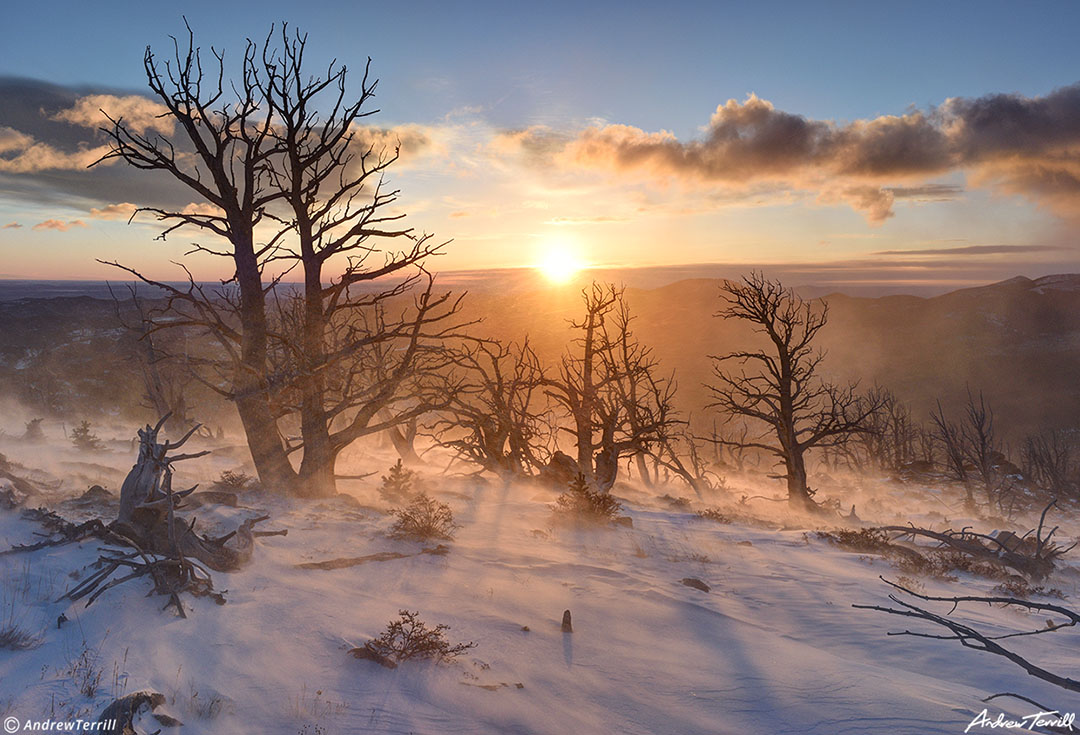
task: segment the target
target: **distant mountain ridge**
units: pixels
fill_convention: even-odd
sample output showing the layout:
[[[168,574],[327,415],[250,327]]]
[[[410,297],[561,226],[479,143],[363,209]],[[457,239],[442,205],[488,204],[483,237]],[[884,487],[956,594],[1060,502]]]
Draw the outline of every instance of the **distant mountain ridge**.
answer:
[[[924,419],[939,399],[947,410],[959,410],[968,389],[984,391],[997,412],[999,429],[1018,440],[1024,434],[1049,428],[1080,427],[1080,274],[1057,274],[1034,279],[1020,277],[930,297],[903,295],[868,297],[829,293],[830,322],[821,334],[821,347],[829,353],[822,367],[838,379],[858,379],[863,386],[887,386],[911,404],[917,416]],[[44,374],[72,383],[73,391],[102,396],[133,395],[135,376],[114,349],[117,340],[112,304],[102,283],[55,282],[45,284],[0,282],[0,383],[13,390],[24,378],[28,355],[54,353]],[[711,399],[704,385],[713,379],[710,357],[748,346],[756,338],[745,325],[713,317],[723,306],[720,294],[721,278],[690,278],[655,288],[626,288],[635,318],[633,332],[654,350],[666,370],[676,372],[683,410],[700,416]],[[468,295],[462,319],[482,318],[478,332],[508,340],[528,337],[541,355],[554,365],[571,337],[566,323],[580,312],[580,286],[557,287],[536,280],[518,282],[514,288],[475,289]],[[53,348],[66,344],[63,356]]]

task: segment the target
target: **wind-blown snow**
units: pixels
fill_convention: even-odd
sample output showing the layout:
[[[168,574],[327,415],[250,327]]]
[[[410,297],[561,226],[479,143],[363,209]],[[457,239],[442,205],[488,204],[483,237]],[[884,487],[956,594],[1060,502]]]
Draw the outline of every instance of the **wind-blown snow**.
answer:
[[[887,589],[877,576],[898,577],[892,566],[832,546],[803,531],[719,524],[649,503],[628,505],[634,528],[574,529],[551,526],[549,491],[491,484],[466,492],[434,493],[451,504],[461,528],[447,555],[423,554],[329,571],[297,568],[300,563],[392,551],[418,553],[422,545],[383,536],[392,519],[377,510],[342,500],[297,504],[263,495],[244,496],[241,509],[199,510],[200,525],[229,524],[263,509],[273,515],[262,527],[288,529],[288,536],[259,538],[252,565],[237,573],[214,575],[217,587],[228,590],[226,606],[184,596],[190,618],[179,619],[160,597],[143,597],[150,583],[139,579],[109,591],[89,608],[53,601],[78,582],[67,575],[97,559],[97,541],[0,558],[3,602],[12,598],[18,624],[42,635],[42,645],[29,651],[0,651],[0,715],[34,719],[80,711],[95,716],[118,694],[153,688],[171,698],[166,710],[185,722],[182,733],[553,733],[762,733],[801,735],[961,733],[981,709],[1029,714],[1025,704],[979,701],[995,691],[1017,691],[1066,711],[1078,703],[1004,660],[962,648],[956,643],[884,635],[904,627],[888,615],[851,609],[851,603],[887,603]],[[450,624],[449,638],[479,644],[452,664],[406,662],[394,671],[348,656],[346,650],[378,634],[401,608],[419,611],[425,622]],[[1045,665],[1067,673],[1076,667],[1075,635],[1067,632],[1025,640],[1023,650]],[[98,694],[84,698],[64,669],[80,652],[85,640],[104,674]],[[0,512],[0,548],[30,540],[37,527],[14,512]],[[992,583],[966,578],[956,583],[926,581],[929,592],[987,591]],[[963,612],[989,626],[1018,622],[1015,612],[979,608]],[[1076,574],[1069,572],[1051,581],[1070,595],[1076,592]],[[206,717],[206,702],[215,695],[228,700],[218,715]],[[559,632],[563,609],[573,611],[574,633]],[[679,582],[696,576],[712,588],[708,594]],[[358,487],[365,500],[375,500],[370,484]],[[459,492],[467,487],[455,480],[444,487]],[[71,620],[61,628],[54,622],[62,612]]]

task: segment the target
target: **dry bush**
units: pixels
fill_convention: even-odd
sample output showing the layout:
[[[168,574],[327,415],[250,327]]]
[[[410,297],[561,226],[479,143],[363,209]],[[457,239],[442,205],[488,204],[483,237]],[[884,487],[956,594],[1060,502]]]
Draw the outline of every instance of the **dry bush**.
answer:
[[[430,629],[419,617],[419,613],[406,610],[399,610],[399,619],[391,621],[384,632],[377,638],[367,642],[363,647],[377,659],[385,659],[397,662],[412,659],[434,659],[438,661],[448,661],[476,646],[475,642],[452,644],[446,638],[445,631],[449,630],[449,626],[441,623]]]
[[[832,531],[819,531],[815,533],[820,538],[841,547],[860,552],[879,553],[887,556],[895,547],[890,541],[887,533],[879,529],[873,528],[865,528],[863,529],[839,529]]]
[[[92,650],[84,643],[81,652],[70,661],[63,673],[73,681],[82,695],[89,698],[95,697],[99,691],[104,671],[99,664],[99,651]]]
[[[607,524],[613,522],[623,507],[611,494],[593,491],[582,473],[569,483],[568,490],[557,498],[553,511],[559,519],[598,524]]]
[[[412,502],[404,508],[395,509],[390,511],[398,518],[389,531],[392,538],[425,541],[439,539],[450,540],[459,526],[454,523],[452,511],[448,505],[435,500],[422,492],[413,498]]]
[[[735,519],[730,515],[723,512],[717,508],[707,508],[696,513],[697,517],[723,524],[731,524]]]
[[[33,634],[14,625],[8,625],[0,629],[0,650],[9,650],[13,651],[26,650],[33,648],[40,644],[38,637]]]
[[[218,479],[214,481],[213,485],[215,489],[232,492],[240,492],[252,488],[258,482],[255,478],[240,470],[235,471],[229,470],[225,470],[220,475]]]
[[[1016,577],[1002,566],[975,558],[959,551],[946,548],[922,548],[918,550],[891,542],[887,531],[875,528],[847,529],[815,532],[817,536],[838,546],[857,552],[879,555],[891,561],[897,569],[908,574],[920,575],[945,581],[956,581],[955,573],[960,572],[987,579],[1007,582]]]
[[[1056,588],[1047,588],[1043,586],[1034,586],[1022,577],[1015,575],[1010,575],[1006,580],[992,588],[992,592],[1003,596],[1027,599],[1036,596],[1051,597],[1059,599],[1065,599],[1064,593]]]
[[[398,503],[407,502],[417,495],[416,480],[416,472],[404,467],[401,458],[389,469],[388,474],[381,477],[381,484],[378,490],[380,497],[388,503]]]

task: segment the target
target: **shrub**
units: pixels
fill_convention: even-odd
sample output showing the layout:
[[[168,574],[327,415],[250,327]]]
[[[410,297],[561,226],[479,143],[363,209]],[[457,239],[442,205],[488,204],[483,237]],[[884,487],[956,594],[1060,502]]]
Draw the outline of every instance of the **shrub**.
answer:
[[[45,436],[42,427],[43,418],[36,418],[25,423],[25,430],[22,438],[24,441],[33,442],[44,442]]]
[[[398,518],[389,532],[392,538],[417,540],[452,539],[454,532],[459,526],[453,522],[453,513],[448,505],[435,500],[424,493],[415,496],[408,506],[390,511]]]
[[[9,650],[14,651],[31,649],[39,645],[40,641],[36,636],[13,625],[0,628],[0,650]]]
[[[569,483],[568,490],[559,496],[553,509],[556,515],[566,519],[600,524],[611,523],[622,509],[621,504],[610,494],[593,491],[582,473],[579,473],[576,478]]]
[[[450,627],[441,623],[430,629],[419,617],[419,613],[406,610],[399,610],[399,619],[391,621],[384,632],[377,638],[367,642],[364,647],[376,660],[383,659],[399,662],[410,659],[434,659],[438,661],[447,661],[476,646],[475,642],[452,644],[446,638],[445,632]]]
[[[101,441],[91,430],[91,423],[83,419],[71,432],[71,439],[74,446],[78,449],[84,451],[96,451],[103,448]]]
[[[717,522],[717,523],[728,524],[733,523],[733,517],[717,508],[708,508],[698,511],[696,515],[700,518]]]
[[[378,491],[383,500],[390,503],[400,503],[410,501],[416,494],[415,483],[416,473],[404,467],[401,458],[390,469],[387,475],[381,477],[381,484]]]
[[[214,487],[227,491],[238,492],[248,489],[254,484],[255,479],[241,470],[236,471],[224,470],[214,483]]]

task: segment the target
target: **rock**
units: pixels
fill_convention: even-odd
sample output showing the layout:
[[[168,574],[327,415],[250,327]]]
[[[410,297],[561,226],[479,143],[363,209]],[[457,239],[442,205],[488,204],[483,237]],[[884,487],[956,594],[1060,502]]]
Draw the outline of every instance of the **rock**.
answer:
[[[116,496],[100,485],[95,484],[88,488],[88,490],[80,496],[78,500],[82,502],[105,502],[110,501]]]
[[[398,665],[395,661],[373,650],[367,646],[352,648],[348,653],[358,659],[373,661],[389,669],[396,669]]]
[[[540,471],[540,479],[547,484],[561,488],[565,488],[576,478],[580,471],[577,461],[563,452],[557,450],[552,456],[547,465]]]
[[[135,735],[136,731],[134,720],[138,718],[145,712],[152,712],[165,703],[166,697],[158,692],[148,691],[141,691],[124,696],[116,700],[106,707],[98,719],[98,723],[104,723],[108,729],[97,731],[115,735]],[[167,727],[177,727],[183,725],[180,721],[166,714],[154,712],[153,717],[160,725]]]
[[[700,579],[691,577],[687,577],[680,580],[683,585],[697,589],[707,593],[710,592],[710,587]]]
[[[526,625],[521,627],[521,631],[526,632],[530,632],[530,630],[531,630],[529,626]]]
[[[754,544],[750,541],[746,540],[742,541],[738,541],[736,545],[743,546],[752,547],[753,545]]]
[[[564,633],[572,633],[573,631],[571,613],[569,609],[564,611],[562,619],[561,630]]]
[[[614,525],[622,527],[633,528],[633,520],[628,516],[617,516],[613,521]]]

